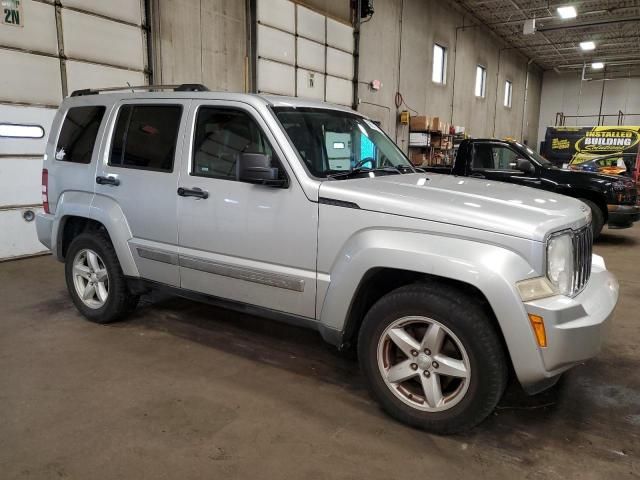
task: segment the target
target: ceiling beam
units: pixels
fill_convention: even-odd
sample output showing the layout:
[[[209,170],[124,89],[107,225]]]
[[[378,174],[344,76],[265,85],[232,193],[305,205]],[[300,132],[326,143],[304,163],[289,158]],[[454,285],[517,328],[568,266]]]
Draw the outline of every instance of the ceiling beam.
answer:
[[[561,25],[545,27],[541,27],[536,30],[539,32],[547,32],[552,31],[585,28],[590,27],[623,23],[640,22],[640,16],[626,17],[619,17],[600,20],[596,20],[563,24]]]

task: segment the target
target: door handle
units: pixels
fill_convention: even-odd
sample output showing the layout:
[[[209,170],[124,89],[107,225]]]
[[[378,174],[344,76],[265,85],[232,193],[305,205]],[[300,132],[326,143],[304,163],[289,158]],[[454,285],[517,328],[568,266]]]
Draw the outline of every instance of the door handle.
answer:
[[[182,187],[179,187],[177,191],[177,195],[184,197],[193,197],[205,199],[209,198],[209,193],[201,188],[195,187],[190,189]]]
[[[105,177],[103,176],[97,176],[96,179],[96,183],[100,185],[106,185],[119,186],[120,184],[120,180],[112,176]]]

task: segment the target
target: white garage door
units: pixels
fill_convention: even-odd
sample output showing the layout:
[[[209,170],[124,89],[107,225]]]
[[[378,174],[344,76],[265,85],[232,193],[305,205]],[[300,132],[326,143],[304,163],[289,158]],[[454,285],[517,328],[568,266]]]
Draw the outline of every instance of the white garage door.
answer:
[[[257,0],[257,92],[303,97],[351,106],[353,102],[354,54],[353,28],[349,25],[335,20],[289,0]]]
[[[60,0],[57,5],[47,0],[2,0],[2,19],[0,29],[0,260],[38,253],[45,249],[37,240],[32,213],[41,210],[41,166],[46,140],[56,108],[64,97],[76,89],[146,84],[147,52],[143,0]]]

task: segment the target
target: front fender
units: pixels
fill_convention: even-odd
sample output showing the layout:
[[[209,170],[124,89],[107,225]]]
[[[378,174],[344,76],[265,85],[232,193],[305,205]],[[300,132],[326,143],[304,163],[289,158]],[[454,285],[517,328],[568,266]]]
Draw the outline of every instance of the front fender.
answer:
[[[66,219],[73,216],[94,220],[104,225],[109,235],[124,274],[128,276],[138,277],[139,273],[128,245],[128,240],[132,238],[132,234],[123,212],[116,202],[109,198],[85,192],[64,192],[59,198],[56,208],[54,225],[52,235],[52,250],[57,253],[58,258],[61,258],[61,248],[60,235],[64,226]]]
[[[320,323],[329,330],[344,332],[352,301],[362,280],[370,269],[385,268],[398,269],[438,276],[472,285],[482,293],[489,303],[497,319],[518,377],[522,382],[544,365],[523,305],[515,285],[517,281],[534,276],[534,269],[523,257],[511,250],[495,245],[464,239],[433,234],[384,230],[365,230],[357,234],[349,240],[334,264],[330,274],[330,280],[320,314]]]

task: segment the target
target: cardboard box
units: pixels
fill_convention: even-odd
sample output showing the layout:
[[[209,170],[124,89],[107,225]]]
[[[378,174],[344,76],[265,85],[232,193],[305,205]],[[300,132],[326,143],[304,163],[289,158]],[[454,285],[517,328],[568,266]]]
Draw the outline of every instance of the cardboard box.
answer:
[[[425,132],[410,132],[409,137],[409,146],[426,147],[430,145],[430,134]]]
[[[430,130],[433,131],[442,131],[443,125],[439,117],[432,117],[431,119],[430,126]]]
[[[428,155],[424,153],[420,152],[411,152],[410,157],[410,159],[413,165],[418,166],[422,165],[426,163],[428,159]]]
[[[412,116],[410,119],[410,130],[420,132],[429,131],[430,121],[431,120],[429,116]]]

